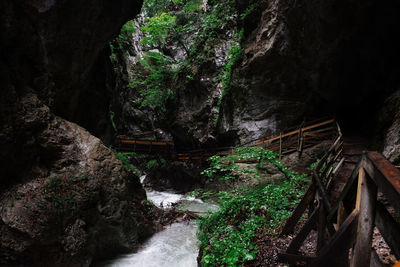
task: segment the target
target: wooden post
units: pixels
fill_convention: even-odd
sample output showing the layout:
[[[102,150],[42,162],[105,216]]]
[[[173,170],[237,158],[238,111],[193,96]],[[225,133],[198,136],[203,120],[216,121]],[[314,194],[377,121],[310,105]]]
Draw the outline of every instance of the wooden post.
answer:
[[[280,139],[279,144],[279,161],[281,159],[282,155],[282,132],[280,132],[280,137],[279,141]]]
[[[347,216],[347,213],[345,209],[342,201],[340,201],[338,206],[337,215],[337,230],[342,225],[345,220]]]
[[[300,128],[299,131],[299,136],[298,149],[297,147],[298,153],[298,157],[300,158],[302,154],[303,147],[304,135],[302,128]]]
[[[327,223],[326,218],[326,214],[325,209],[323,204],[322,206],[322,199],[319,199],[320,203],[318,211],[318,221],[317,228],[318,232],[317,247],[317,254],[319,255],[320,252],[323,247],[325,246],[326,242],[326,229]]]
[[[372,243],[372,237],[374,226],[375,217],[376,209],[375,211],[376,204],[377,192],[377,188],[373,181],[368,177],[363,168],[360,168],[359,172],[358,183],[358,188],[356,204],[356,208],[359,212],[357,227],[356,238],[353,250],[351,261],[351,267],[361,267],[370,266],[371,253]]]
[[[305,121],[306,120],[303,120],[298,131],[298,136],[297,149],[299,157],[299,158],[301,157],[303,142],[303,128]]]

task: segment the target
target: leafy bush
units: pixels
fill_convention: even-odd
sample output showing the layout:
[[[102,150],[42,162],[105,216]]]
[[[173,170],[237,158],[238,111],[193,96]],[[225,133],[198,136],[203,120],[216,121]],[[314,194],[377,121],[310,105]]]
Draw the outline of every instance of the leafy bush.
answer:
[[[116,154],[118,157],[122,162],[126,170],[131,172],[136,175],[140,175],[140,171],[131,163],[131,158],[135,156],[137,154],[134,152],[117,152]]]
[[[122,27],[119,34],[114,41],[110,43],[110,47],[111,53],[110,58],[111,62],[117,63],[117,54],[118,52],[123,54],[127,51],[128,51],[131,44],[132,35],[135,33],[136,29],[133,20],[126,22]]]
[[[151,170],[157,168],[165,167],[166,163],[165,159],[161,158],[157,158],[159,159],[155,159],[148,161],[148,163],[146,165],[146,169],[149,170]]]
[[[166,112],[167,103],[174,98],[174,94],[173,85],[177,82],[179,70],[179,66],[174,65],[172,59],[158,52],[146,52],[143,59],[139,59],[140,64],[144,70],[143,72],[138,74],[136,80],[128,85],[131,88],[136,88],[139,92],[139,98],[132,101],[141,108],[147,107],[153,110],[157,110],[162,112]]]
[[[216,155],[209,158],[210,167],[203,171],[202,174],[208,177],[208,181],[213,181],[215,177],[219,180],[225,180],[234,179],[237,173],[248,173],[252,174],[256,177],[259,177],[260,175],[259,171],[255,172],[249,169],[240,169],[238,164],[235,164],[235,161],[242,160],[258,160],[257,167],[261,167],[266,162],[273,164],[281,170],[286,168],[282,164],[278,159],[278,154],[272,151],[259,147],[240,147],[235,149],[231,155],[224,156],[220,156]]]
[[[174,29],[176,17],[168,14],[164,12],[160,14],[149,19],[145,25],[141,27],[141,29],[145,35],[143,38],[142,43],[143,45],[154,46],[164,45],[166,40],[169,35]]]
[[[254,159],[267,160],[281,170],[288,178],[280,184],[269,184],[252,188],[242,188],[231,191],[224,191],[214,194],[219,198],[220,206],[219,211],[200,221],[198,236],[203,250],[201,262],[206,266],[239,266],[245,262],[255,259],[257,254],[257,247],[254,241],[255,236],[263,229],[267,229],[269,233],[274,234],[278,233],[283,221],[290,216],[291,212],[300,200],[304,193],[306,188],[310,181],[304,174],[301,175],[288,169],[276,158],[278,154],[259,148],[241,148],[236,150],[238,154],[225,157],[213,157],[212,161],[212,165],[206,174],[214,175],[231,172],[234,168],[229,164],[236,159]]]

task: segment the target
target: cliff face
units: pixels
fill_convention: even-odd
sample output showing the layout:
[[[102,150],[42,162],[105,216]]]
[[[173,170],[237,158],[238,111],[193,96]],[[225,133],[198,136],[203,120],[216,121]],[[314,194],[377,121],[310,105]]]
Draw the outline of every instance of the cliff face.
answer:
[[[1,69],[0,84],[2,88],[1,93],[1,144],[3,148],[1,154],[1,168],[3,173],[9,177],[15,176],[13,172],[19,173],[24,161],[32,162],[35,157],[34,153],[30,153],[32,135],[22,124],[17,123],[18,119],[19,99],[28,92],[33,93],[56,114],[68,120],[76,122],[98,136],[105,138],[110,129],[108,109],[109,103],[108,98],[110,94],[105,86],[106,72],[104,66],[104,49],[112,37],[116,35],[124,22],[138,13],[141,7],[141,1],[118,1],[114,3],[99,0],[82,3],[81,1],[44,1],[16,1],[0,3],[1,12],[0,17],[0,45],[2,56],[0,61]]]
[[[311,1],[304,2],[277,0],[265,1],[264,5],[245,21],[244,59],[240,67],[236,69],[229,93],[223,102],[223,116],[219,128],[220,134],[230,136],[233,132],[243,141],[253,139],[265,134],[276,134],[279,130],[291,125],[300,123],[304,117],[312,118],[327,115],[335,115],[346,129],[372,132],[377,122],[376,115],[385,100],[399,85],[399,68],[397,62],[400,57],[397,38],[400,21],[397,15],[400,7],[395,1],[387,1],[383,4],[372,1]]]
[[[129,0],[111,1],[101,0],[85,1],[47,0],[27,1],[18,0],[0,2],[0,106],[0,200],[1,204],[0,237],[0,265],[8,263],[3,255],[21,258],[29,265],[46,266],[61,266],[88,265],[94,259],[133,248],[141,238],[151,233],[154,227],[144,201],[146,197],[137,177],[127,173],[119,160],[101,141],[75,123],[85,127],[92,133],[105,139],[110,132],[109,111],[109,92],[104,82],[107,78],[105,48],[125,21],[135,16],[140,10],[142,2]]]
[[[271,135],[294,125],[299,125],[304,118],[308,120],[325,116],[336,116],[346,132],[377,138],[377,132],[383,133],[389,128],[388,121],[393,121],[393,116],[381,122],[377,115],[387,99],[400,85],[398,62],[400,58],[399,43],[394,36],[399,36],[400,22],[398,15],[400,7],[396,1],[387,1],[383,4],[372,1],[345,0],[341,1],[310,1],[304,2],[283,0],[263,1],[238,1],[224,1],[225,6],[231,7],[226,17],[234,17],[227,24],[213,29],[221,39],[203,44],[204,50],[196,50],[197,43],[184,35],[183,40],[189,40],[186,44],[192,51],[196,51],[197,58],[192,55],[187,57],[192,73],[181,72],[179,83],[175,85],[175,98],[167,110],[171,113],[161,115],[136,107],[120,98],[115,106],[124,107],[117,116],[121,125],[128,125],[121,131],[126,133],[157,128],[161,128],[172,134],[176,143],[185,147],[215,145],[223,146],[246,142],[264,136]],[[238,40],[243,51],[242,57],[234,63],[230,72],[227,67],[232,61],[231,47],[239,44],[232,41],[234,33],[238,33],[243,28],[243,36]],[[212,0],[204,5],[204,13],[199,12],[200,20],[206,21],[218,7]],[[184,52],[176,53],[178,44],[171,44],[158,52],[177,60]],[[130,100],[137,98],[137,89],[124,87],[123,93],[128,95]],[[144,51],[137,38],[133,38],[140,53],[130,53],[132,59]],[[231,76],[228,86],[223,87],[222,78],[229,71]],[[141,118],[154,117],[144,126]],[[200,55],[207,59],[199,63],[195,61]],[[143,37],[139,29],[135,36]],[[195,34],[202,35],[201,28]]]
[[[131,23],[133,30],[127,34],[121,31],[121,37],[127,42],[122,44],[115,41],[114,46],[123,49],[116,49],[113,63],[117,70],[112,109],[115,113],[114,120],[120,134],[134,135],[147,131],[156,131],[161,133],[157,137],[169,139],[173,136],[176,146],[189,147],[216,143],[215,134],[219,111],[219,102],[222,92],[221,76],[225,65],[229,59],[228,52],[234,43],[233,36],[237,29],[236,21],[238,17],[234,1],[225,0],[223,1],[203,1],[203,4],[195,7],[187,7],[197,1],[183,1],[177,4],[170,1],[165,1],[165,6],[157,7],[157,11],[152,13],[153,8],[145,6],[140,16]],[[164,37],[156,36],[152,38],[166,39],[147,44],[145,39],[152,35],[142,29],[162,19],[162,13],[173,21],[172,25],[164,25],[167,30],[168,26],[175,30],[168,30]],[[162,67],[155,62],[163,61]],[[148,1],[148,5],[152,5],[152,1]],[[158,82],[152,77],[157,77]]]

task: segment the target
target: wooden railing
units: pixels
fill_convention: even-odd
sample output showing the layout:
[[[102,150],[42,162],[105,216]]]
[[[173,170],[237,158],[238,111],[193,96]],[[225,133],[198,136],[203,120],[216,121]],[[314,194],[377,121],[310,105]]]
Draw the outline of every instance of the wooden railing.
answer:
[[[309,205],[311,206],[308,220],[294,238],[285,252],[279,254],[280,261],[294,264],[305,263],[309,266],[349,266],[354,267],[377,266],[384,266],[380,261],[376,253],[372,248],[372,236],[374,227],[376,226],[396,257],[400,259],[400,226],[393,216],[399,218],[400,212],[400,171],[377,152],[365,152],[347,182],[339,198],[332,204],[327,194],[327,186],[329,186],[329,173],[333,173],[338,167],[330,164],[328,158],[334,159],[339,154],[332,151],[340,151],[340,140],[333,145],[325,158],[320,161],[313,174],[313,182],[291,217],[287,221],[282,231],[283,235],[291,233],[298,221]],[[318,233],[317,242],[317,255],[301,255],[299,249],[311,230],[316,227]],[[392,214],[377,198],[378,191],[383,194],[392,210]],[[342,162],[337,160],[333,162]]]
[[[159,154],[175,160],[203,162],[211,156],[216,154],[223,155],[231,154],[236,147],[251,146],[261,146],[270,150],[277,152],[281,155],[289,154],[297,151],[301,157],[302,150],[326,140],[331,140],[338,134],[337,125],[334,119],[323,119],[325,120],[314,121],[307,124],[303,123],[298,127],[288,131],[277,136],[267,137],[253,141],[234,147],[227,147],[205,148],[175,151],[174,143],[167,141],[138,140],[134,137],[118,136],[115,143],[118,151],[129,151],[133,152]]]
[[[132,152],[157,154],[161,154],[165,156],[171,155],[174,151],[174,143],[169,141],[162,141],[142,140],[138,140],[131,137],[131,138],[124,136],[118,136],[115,143],[116,147],[118,151]]]
[[[306,126],[302,126],[306,123],[303,123],[299,128],[267,139],[259,140],[252,142],[252,146],[262,146],[269,149],[277,152],[282,155],[292,153],[297,151],[301,157],[302,151],[306,148],[310,147],[319,143],[324,140],[333,139],[337,133],[337,127],[335,119],[330,119],[322,121],[315,122]]]

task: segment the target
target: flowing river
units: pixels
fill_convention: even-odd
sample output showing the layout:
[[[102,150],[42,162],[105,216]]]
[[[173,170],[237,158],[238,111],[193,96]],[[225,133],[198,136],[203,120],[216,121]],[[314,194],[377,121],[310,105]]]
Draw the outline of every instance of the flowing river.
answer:
[[[174,223],[160,232],[154,235],[142,245],[136,253],[129,254],[121,256],[113,260],[108,261],[102,266],[113,267],[197,267],[198,243],[196,234],[197,228],[197,224],[193,221],[189,223],[185,222],[178,223]],[[218,210],[218,206],[201,201],[192,197],[184,197],[183,195],[172,192],[167,192],[149,191],[146,192],[148,200],[152,202],[157,206],[163,208],[167,208],[173,203],[180,202],[179,209],[188,210],[195,212],[201,212],[214,211]],[[141,176],[142,183],[145,176]]]

